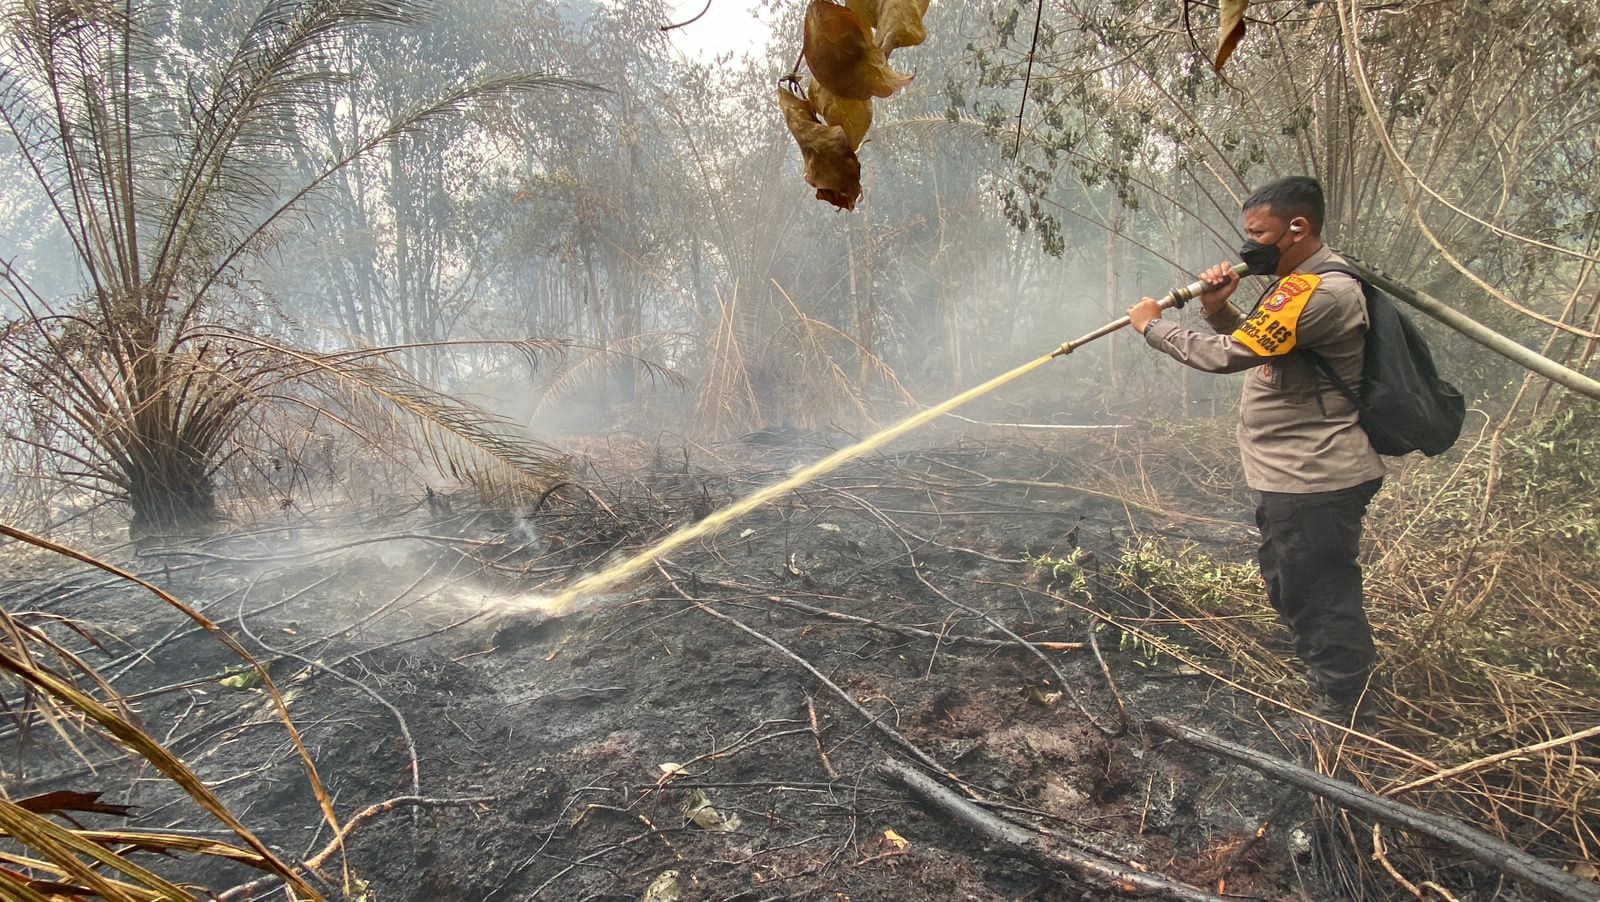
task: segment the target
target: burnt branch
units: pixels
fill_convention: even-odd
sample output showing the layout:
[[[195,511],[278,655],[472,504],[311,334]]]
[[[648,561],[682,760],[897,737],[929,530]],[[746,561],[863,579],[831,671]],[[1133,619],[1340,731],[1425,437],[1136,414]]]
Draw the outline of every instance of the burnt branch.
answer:
[[[1145,723],[1151,731],[1239,763],[1274,778],[1299,787],[1339,805],[1419,833],[1446,844],[1477,861],[1523,881],[1547,897],[1574,902],[1593,902],[1600,890],[1600,884],[1557,869],[1533,855],[1458,820],[1381,797],[1344,782],[1162,718],[1153,718]]]

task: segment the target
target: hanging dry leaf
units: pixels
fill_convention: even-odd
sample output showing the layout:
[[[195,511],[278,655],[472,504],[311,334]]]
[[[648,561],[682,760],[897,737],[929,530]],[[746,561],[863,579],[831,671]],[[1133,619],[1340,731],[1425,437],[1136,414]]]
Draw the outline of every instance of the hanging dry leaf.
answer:
[[[1220,11],[1219,45],[1214,63],[1214,70],[1220,73],[1245,33],[1245,15],[1249,5],[1249,0],[1221,0]]]
[[[918,45],[926,41],[927,33],[923,20],[928,5],[926,0],[883,0],[878,4],[876,25],[878,45],[887,57],[897,48]]]
[[[888,65],[882,49],[873,43],[870,29],[856,13],[829,0],[812,0],[805,17],[803,45],[803,54],[813,74],[832,94],[846,99],[865,100],[875,97],[887,97],[911,81],[911,76],[894,71]]]
[[[817,189],[816,196],[846,210],[852,209],[861,193],[860,165],[844,129],[835,125],[825,125],[816,118],[815,110],[809,102],[784,88],[779,88],[779,101],[787,125],[803,153],[806,181]]]
[[[829,124],[843,128],[852,149],[859,149],[872,122],[873,114],[872,100],[855,100],[837,97],[813,78],[808,81],[807,93],[813,107],[823,120]]]
[[[869,27],[876,27],[878,23],[879,7],[879,0],[846,0],[846,6],[854,13]]]

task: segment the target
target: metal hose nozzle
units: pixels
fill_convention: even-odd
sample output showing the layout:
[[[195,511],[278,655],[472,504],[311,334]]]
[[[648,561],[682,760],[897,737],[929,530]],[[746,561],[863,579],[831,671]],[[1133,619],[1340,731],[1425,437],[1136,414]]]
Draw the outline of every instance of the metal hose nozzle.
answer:
[[[1126,327],[1130,321],[1129,317],[1124,316],[1079,338],[1062,344],[1051,356],[1056,357],[1068,354],[1082,346]],[[1187,285],[1174,289],[1157,303],[1163,309],[1181,307],[1211,286],[1202,280],[1197,280]],[[1233,272],[1242,277],[1248,273],[1249,265],[1242,263],[1233,265]]]

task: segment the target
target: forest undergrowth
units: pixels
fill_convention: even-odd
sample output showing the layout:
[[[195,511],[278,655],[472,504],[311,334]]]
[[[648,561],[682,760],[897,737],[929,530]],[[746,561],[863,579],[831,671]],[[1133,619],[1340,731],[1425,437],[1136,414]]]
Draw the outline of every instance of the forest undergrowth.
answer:
[[[1379,648],[1380,668],[1373,682],[1382,742],[1335,742],[1319,765],[1388,798],[1455,815],[1593,879],[1600,856],[1600,674],[1593,651],[1600,637],[1600,489],[1590,465],[1600,442],[1600,415],[1572,410],[1498,429],[1492,421],[1441,458],[1389,460],[1389,477],[1367,516],[1364,552],[1369,616]],[[1148,601],[1151,617],[1119,626],[1150,654],[1182,657],[1264,700],[1308,698],[1256,570],[1252,547],[1220,544],[1197,534],[1194,541],[1145,536],[1131,542],[1116,570],[1115,587]],[[1135,453],[1104,454],[1096,476],[1128,496],[1179,508],[1208,494],[1236,505],[1241,499],[1231,477],[1233,446],[1222,421],[1158,423],[1137,431]],[[1370,869],[1380,866],[1415,891],[1452,864],[1428,848],[1387,849],[1370,825],[1351,838]],[[1057,583],[1072,562],[1056,561]]]

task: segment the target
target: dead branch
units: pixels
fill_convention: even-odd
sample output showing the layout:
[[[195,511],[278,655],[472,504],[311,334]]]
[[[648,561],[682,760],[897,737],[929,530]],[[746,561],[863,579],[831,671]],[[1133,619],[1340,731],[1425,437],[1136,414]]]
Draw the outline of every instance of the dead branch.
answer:
[[[240,629],[262,648],[280,658],[297,661],[310,670],[321,671],[363,692],[387,710],[395,720],[409,760],[409,773],[412,792],[410,797],[421,798],[420,764],[416,745],[404,715],[394,704],[370,686],[324,663],[287,650],[274,647],[266,642],[249,627],[243,608],[245,599],[241,598],[237,619]]]
[[[998,478],[942,461],[934,461],[945,467],[977,477],[982,481],[975,485],[961,485],[962,488],[982,488],[990,486],[1009,486],[1055,490],[1094,497],[1114,502],[1158,517],[1218,525],[1233,525],[1230,521],[1176,510],[1172,510],[1134,500],[1124,495],[1092,489],[1085,486],[1058,482]]]
[[[807,694],[806,699],[809,723],[812,734],[815,740],[817,751],[825,772],[831,780],[838,781],[840,776],[829,759],[823,744],[814,699],[811,695]]]
[[[1427,812],[1381,797],[1344,782],[1160,717],[1145,721],[1149,730],[1229,759],[1320,796],[1339,805],[1433,838],[1484,864],[1524,881],[1550,898],[1578,902],[1593,902],[1600,894],[1600,884],[1560,870],[1532,854],[1508,844],[1472,826],[1443,815]]]
[[[1153,896],[1167,899],[1216,901],[1222,897],[1074,849],[983,810],[922,772],[896,760],[887,760],[876,766],[879,775],[904,787],[946,816],[977,832],[998,853],[1021,859],[1050,871],[1065,871],[1077,879],[1101,889],[1125,896]]]
[[[1069,697],[1080,712],[1091,725],[1105,737],[1118,737],[1126,732],[1127,724],[1125,713],[1121,708],[1121,697],[1117,695],[1121,721],[1118,727],[1110,728],[1104,725],[1088,709],[1079,694],[1057,665],[1034,644],[984,612],[962,603],[937,587],[923,575],[921,567],[908,546],[908,551],[913,563],[913,575],[927,589],[951,606],[983,620],[1044,663],[1057,679],[1057,687]],[[1106,670],[1108,681],[1111,674]],[[1113,692],[1116,685],[1111,682]]]
[[[927,589],[949,605],[985,622],[1039,659],[1056,676],[1058,688],[1066,694],[1089,723],[1105,736],[1112,737],[1122,735],[1126,726],[1115,729],[1107,728],[1089,711],[1078,694],[1055,663],[1034,644],[1025,639],[986,613],[958,601],[940,589],[925,577],[914,548],[905,538],[906,533],[897,523],[879,508],[854,493],[840,489],[832,489],[833,492],[851,501],[890,530],[892,535],[902,544],[911,563],[913,576]]]
[[[1459,902],[1458,898],[1433,881],[1425,881],[1420,884],[1414,883],[1403,876],[1389,860],[1384,847],[1381,824],[1375,822],[1372,826],[1372,858],[1380,864],[1393,880],[1418,900],[1426,898],[1425,889],[1430,890],[1447,902]]]
[[[1385,790],[1384,795],[1396,795],[1414,790],[1429,784],[1475,771],[1503,761],[1562,746],[1600,737],[1600,726],[1596,726],[1537,743],[1522,746],[1479,758]]]
[[[714,739],[712,750],[680,763],[662,764],[662,775],[657,781],[653,789],[660,790],[681,775],[688,773],[689,768],[701,763],[723,759],[768,741],[794,735],[815,735],[809,727],[784,730],[758,735],[760,731],[769,726],[800,723],[792,719],[765,720],[723,748],[716,748]],[[629,807],[634,807],[654,793],[654,790],[642,793]]]
[[[1129,725],[1129,718],[1126,704],[1113,674],[1099,647],[1095,632],[1100,621],[1092,621],[1087,631],[1087,643],[1090,647],[1106,681],[1111,695],[1116,704],[1122,732],[1126,732]]]

